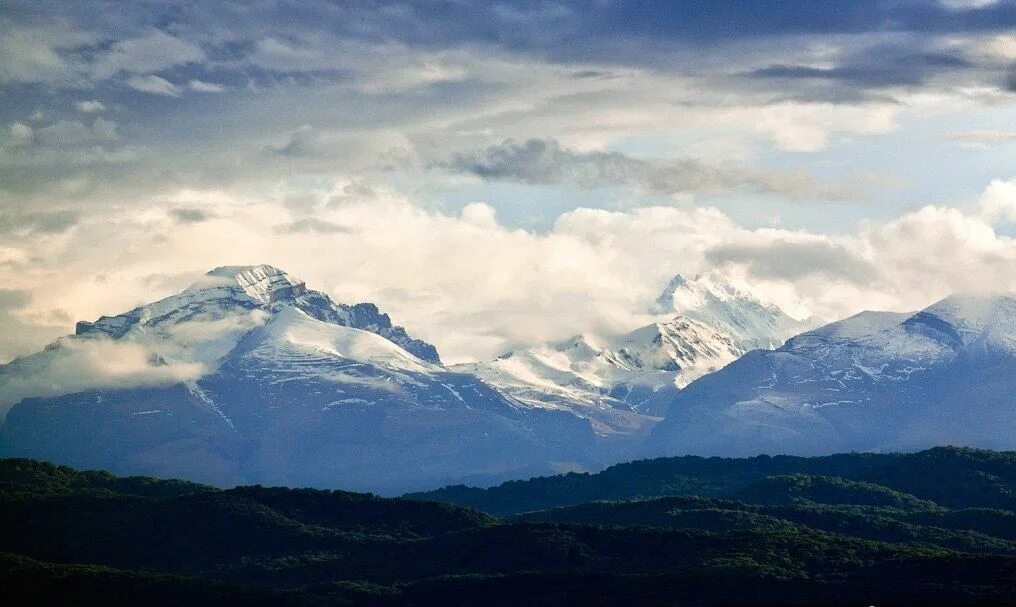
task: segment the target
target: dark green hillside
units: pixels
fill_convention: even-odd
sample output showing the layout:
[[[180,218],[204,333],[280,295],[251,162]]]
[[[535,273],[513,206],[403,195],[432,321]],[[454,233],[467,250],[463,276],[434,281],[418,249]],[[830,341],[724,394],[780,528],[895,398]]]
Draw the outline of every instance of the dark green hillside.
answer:
[[[256,487],[219,490],[189,483],[84,472],[27,460],[0,460],[0,594],[4,605],[373,605],[641,605],[1016,605],[1016,514],[998,505],[1011,489],[1012,459],[1008,454],[939,450],[915,455],[918,463],[898,456],[842,456],[838,459],[769,458],[780,462],[749,460],[659,460],[629,464],[598,475],[572,475],[512,484],[470,495],[503,496],[507,486],[516,501],[560,498],[561,483],[583,482],[587,494],[637,488],[647,495],[669,492],[678,486],[703,488],[698,494],[609,502],[590,502],[500,519],[465,506],[334,491]],[[949,506],[929,499],[931,484],[895,482],[894,465],[905,462],[911,471],[929,457],[951,461],[936,478]],[[992,489],[984,495],[964,495],[973,482]],[[641,471],[623,484],[615,469]],[[556,487],[541,497],[526,489]]]
[[[998,508],[1016,511],[1016,452],[997,452],[962,448],[943,447],[912,454],[844,454],[822,457],[764,456],[742,459],[690,456],[637,461],[613,466],[597,474],[570,474],[509,482],[487,489],[454,486],[430,492],[410,494],[405,497],[468,505],[496,515],[506,515],[602,500],[622,500],[673,495],[694,495],[712,497],[734,497],[754,483],[768,477],[799,474],[831,477],[878,485],[950,508]]]

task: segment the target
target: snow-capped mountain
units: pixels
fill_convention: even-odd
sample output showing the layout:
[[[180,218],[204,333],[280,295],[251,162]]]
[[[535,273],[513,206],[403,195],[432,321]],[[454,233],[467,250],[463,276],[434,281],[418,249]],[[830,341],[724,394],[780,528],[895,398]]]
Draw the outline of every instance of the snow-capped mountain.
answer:
[[[1011,295],[949,297],[915,314],[866,312],[795,337],[775,351],[753,351],[714,374],[699,379],[676,396],[667,417],[654,429],[649,448],[654,453],[684,453],[738,455],[765,453],[819,454],[855,450],[917,449],[945,443],[1001,449],[1016,448],[1016,299]]]
[[[457,369],[474,374],[522,401],[538,406],[566,409],[596,415],[598,411],[632,410],[647,414],[663,414],[676,392],[701,376],[718,370],[752,349],[777,347],[803,326],[773,303],[752,293],[745,286],[736,286],[713,272],[691,280],[679,275],[670,281],[655,303],[653,312],[671,316],[624,335],[609,337],[578,336],[566,341],[508,353],[493,361],[458,366]]]
[[[10,411],[0,432],[0,454],[56,461],[80,467],[188,478],[223,485],[251,483],[323,486],[394,492],[455,482],[603,465],[605,448],[588,420],[567,412],[527,407],[472,376],[443,368],[433,346],[414,339],[371,304],[339,305],[282,271],[268,266],[218,268],[179,294],[119,315],[77,325],[79,334],[0,369],[0,385],[36,388],[38,396],[21,399]],[[72,380],[56,379],[57,389],[39,391],[39,378],[62,378],[70,369]],[[96,371],[100,377],[82,381],[81,369]]]
[[[422,359],[434,363],[440,362],[436,348],[431,344],[411,338],[402,327],[393,326],[387,314],[382,314],[374,304],[363,303],[352,306],[333,302],[329,296],[321,292],[307,289],[306,285],[280,269],[265,265],[253,266],[224,266],[210,271],[198,282],[180,293],[113,317],[104,316],[93,322],[80,321],[76,328],[76,335],[105,335],[118,339],[125,338],[156,337],[177,342],[189,323],[206,325],[211,322],[225,324],[231,321],[236,325],[236,331],[225,331],[222,341],[215,344],[219,349],[231,347],[237,336],[259,320],[288,307],[299,309],[309,316],[328,323],[365,330],[380,335]],[[205,362],[217,352],[214,348],[208,355],[198,352],[193,353]]]
[[[510,353],[491,362],[444,367],[434,346],[413,338],[373,304],[342,305],[279,269],[268,266],[219,267],[178,294],[121,314],[78,324],[76,334],[0,368],[0,406],[13,405],[0,428],[0,456],[21,456],[122,473],[180,477],[222,485],[245,483],[300,485],[398,492],[463,481],[476,484],[570,469],[589,469],[645,455],[680,454],[826,453],[849,450],[914,449],[948,443],[1005,449],[1016,448],[1016,297],[949,297],[917,313],[868,312],[798,335],[774,350],[747,348],[778,344],[796,322],[772,303],[712,275],[692,281],[677,277],[661,297],[668,316],[625,335],[603,338],[588,335]]]
[[[653,311],[660,314],[676,313],[682,317],[697,321],[728,337],[741,352],[757,349],[772,349],[780,346],[791,336],[803,330],[806,325],[790,316],[775,303],[753,292],[748,285],[738,284],[713,271],[698,276],[692,281],[679,274],[672,279],[655,302]]]

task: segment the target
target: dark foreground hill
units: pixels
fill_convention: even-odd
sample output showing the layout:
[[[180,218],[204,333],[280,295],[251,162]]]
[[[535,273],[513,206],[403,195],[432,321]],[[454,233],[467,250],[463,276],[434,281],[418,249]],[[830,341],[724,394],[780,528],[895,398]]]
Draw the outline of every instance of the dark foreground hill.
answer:
[[[732,458],[687,456],[635,461],[612,466],[597,474],[575,473],[507,482],[495,487],[482,489],[457,485],[429,492],[408,494],[404,497],[465,505],[498,515],[512,514],[602,500],[623,500],[672,495],[694,495],[710,497],[739,497],[754,484],[769,477],[797,474],[833,477],[877,485],[953,508],[980,507],[1016,510],[1016,453],[948,447],[940,447],[920,452],[884,454],[856,453],[817,457],[767,456]],[[763,499],[762,488],[755,488],[751,500]]]
[[[502,519],[459,505],[331,491],[253,487],[219,490],[187,482],[117,477],[26,460],[0,460],[0,587],[4,604],[151,605],[778,605],[925,605],[1016,604],[1016,514],[1013,509],[1016,457],[1010,453],[940,449],[908,456],[854,455],[812,459],[697,460],[690,458],[631,463],[592,476],[574,475],[509,484],[480,494],[461,488],[437,494],[510,498],[498,512],[531,512]],[[540,510],[527,490],[544,492],[543,503],[568,507]],[[552,490],[566,482],[576,492],[571,500]],[[606,497],[625,501],[590,501]]]

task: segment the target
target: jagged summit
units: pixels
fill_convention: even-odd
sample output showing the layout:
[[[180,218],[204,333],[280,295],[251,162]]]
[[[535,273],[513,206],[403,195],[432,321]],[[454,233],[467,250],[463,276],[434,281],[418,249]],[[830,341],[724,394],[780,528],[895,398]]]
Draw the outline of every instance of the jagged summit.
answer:
[[[750,350],[775,348],[804,327],[774,303],[753,293],[748,285],[737,284],[714,271],[689,279],[680,273],[671,279],[656,302],[653,311],[667,317],[623,335],[605,336],[579,335],[561,342],[543,344],[502,355],[497,360],[458,366],[460,370],[474,374],[521,400],[538,406],[565,407],[574,410],[610,407],[655,415],[665,410],[673,391],[682,389],[698,378],[722,368]]]
[[[679,273],[669,281],[655,301],[651,309],[653,313],[665,314],[673,311],[675,304],[675,293],[685,288],[691,281]]]
[[[209,271],[199,280],[179,293],[115,316],[103,316],[93,322],[83,321],[77,323],[75,334],[79,336],[106,336],[118,339],[144,336],[171,340],[196,323],[212,323],[217,327],[234,327],[223,339],[226,344],[235,343],[244,332],[264,323],[271,317],[288,307],[294,307],[311,317],[324,322],[363,330],[378,334],[425,361],[440,364],[440,358],[434,345],[410,337],[402,327],[396,326],[374,303],[337,304],[327,294],[307,288],[305,282],[272,265],[252,265],[248,266],[222,266]],[[214,353],[223,354],[222,348],[216,348]]]
[[[270,265],[263,264],[252,266],[222,266],[209,271],[206,276],[234,281],[250,297],[265,304],[278,300],[293,299],[304,294],[307,290],[304,282],[290,275],[283,270]]]
[[[802,323],[790,316],[774,302],[754,292],[749,285],[732,280],[714,271],[699,274],[692,281],[678,273],[667,285],[655,302],[651,311],[657,314],[676,314],[703,324],[731,337],[740,349],[747,350],[779,347],[788,338],[804,329]]]

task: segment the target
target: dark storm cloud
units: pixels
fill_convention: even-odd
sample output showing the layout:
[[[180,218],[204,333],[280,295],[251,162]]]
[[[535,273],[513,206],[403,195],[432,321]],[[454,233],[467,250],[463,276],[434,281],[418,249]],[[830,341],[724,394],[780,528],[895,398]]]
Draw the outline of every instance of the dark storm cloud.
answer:
[[[270,37],[277,49],[298,49],[321,36],[372,44],[395,42],[414,47],[437,49],[478,44],[560,60],[626,64],[672,69],[676,50],[772,37],[908,33],[924,35],[1003,31],[1016,27],[1016,4],[1009,0],[959,11],[931,1],[858,0],[838,2],[786,0],[774,5],[750,0],[719,0],[711,2],[581,1],[464,2],[457,0],[434,0],[410,2],[302,1],[283,0],[257,3],[149,2],[110,5],[97,1],[76,3],[5,0],[0,5],[10,24],[42,25],[54,20],[75,23],[81,35],[66,35],[60,43],[65,62],[91,65],[92,73],[149,72],[178,65],[242,63],[264,51],[264,41]],[[139,42],[125,52],[123,38],[144,39],[148,70],[136,61]],[[307,62],[306,70],[320,70],[326,67]],[[44,68],[57,69],[51,62],[35,62]]]
[[[903,45],[878,45],[846,58],[834,67],[820,68],[797,65],[774,65],[746,73],[747,77],[793,80],[819,80],[836,81],[855,86],[877,88],[893,86],[921,84],[934,75],[974,68],[976,64],[959,55],[940,52],[925,52]]]
[[[563,147],[555,140],[532,139],[522,142],[510,140],[478,150],[456,154],[440,167],[453,171],[472,174],[487,180],[510,181],[538,185],[570,183],[585,187],[633,187],[652,194],[665,195],[689,192],[721,192],[740,189],[795,198],[810,198],[843,200],[855,198],[858,194],[846,188],[831,188],[802,173],[782,173],[735,166],[713,166],[694,159],[661,159],[636,157],[616,152],[582,152]]]
[[[901,84],[915,87],[944,76],[956,87],[1013,87],[1011,65],[1000,65],[973,42],[956,50],[940,38],[1010,31],[1016,24],[1016,5],[1011,0],[968,10],[953,10],[934,2],[866,0],[831,2],[787,0],[776,5],[758,2],[530,2],[265,0],[257,3],[215,2],[0,0],[0,169],[6,174],[0,189],[45,203],[57,186],[62,204],[70,198],[100,200],[109,190],[148,192],[157,187],[216,186],[246,176],[320,169],[325,166],[379,166],[385,150],[361,153],[374,128],[412,136],[419,129],[441,145],[419,145],[422,164],[446,157],[450,150],[481,143],[477,132],[494,132],[485,144],[516,132],[527,113],[552,122],[554,112],[580,114],[600,107],[637,105],[642,98],[626,98],[625,79],[682,76],[705,81],[676,84],[673,96],[661,85],[656,103],[714,108],[728,104],[754,108],[788,99],[838,102],[896,101],[886,88]],[[628,183],[654,193],[734,188],[812,196],[817,186],[802,187],[800,176],[715,167],[691,160],[662,163],[607,155],[569,160],[568,178],[598,185],[622,170],[635,171]],[[836,58],[832,66],[815,67],[804,47],[814,43]],[[516,83],[522,91],[562,91],[556,100],[514,98]],[[194,150],[227,141],[236,145],[220,156],[194,154]],[[83,115],[76,109],[84,98],[103,104],[102,116]],[[525,109],[492,116],[491,109],[509,101]],[[440,74],[433,81],[412,79],[431,66]],[[511,69],[533,65],[534,81]],[[463,126],[463,118],[476,111],[477,123]],[[401,145],[388,156],[402,163]],[[343,137],[344,129],[360,137],[352,143]],[[538,161],[545,163],[557,153],[549,149]],[[842,191],[820,194],[829,197],[851,197]],[[540,131],[542,137],[563,136],[561,132]],[[451,59],[426,54],[446,50]],[[441,78],[442,68],[460,75]],[[517,171],[517,180],[537,178]]]

